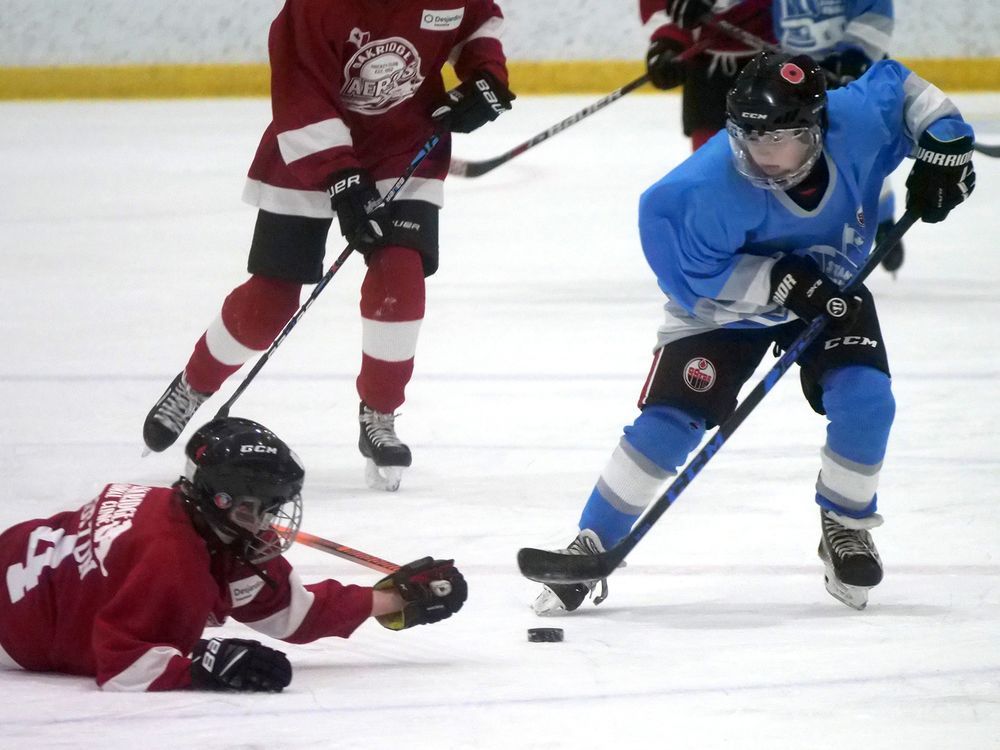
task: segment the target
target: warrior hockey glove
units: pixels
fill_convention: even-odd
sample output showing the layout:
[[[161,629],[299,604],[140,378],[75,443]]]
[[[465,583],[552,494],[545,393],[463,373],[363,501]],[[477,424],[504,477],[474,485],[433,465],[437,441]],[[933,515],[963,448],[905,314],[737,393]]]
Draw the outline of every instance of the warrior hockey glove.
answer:
[[[432,117],[441,127],[451,132],[470,133],[488,122],[495,120],[500,114],[511,109],[511,102],[517,97],[491,73],[484,71],[467,80],[447,93],[447,100],[433,111]]]
[[[973,139],[967,135],[948,141],[941,141],[926,130],[919,138],[915,162],[906,181],[907,192],[906,209],[915,211],[924,222],[935,223],[944,220],[950,211],[967,198],[974,190],[976,177],[972,162]]]
[[[418,625],[435,623],[447,618],[460,610],[467,597],[467,585],[463,575],[453,566],[453,560],[437,560],[426,557],[403,566],[395,572],[376,583],[374,590],[397,593],[406,604],[401,611],[380,616],[376,618],[379,623],[390,630],[401,630]]]
[[[195,689],[212,690],[230,690],[250,692],[279,692],[290,684],[292,673],[291,665],[284,653],[264,646],[256,640],[214,638],[210,640],[200,640],[192,653],[192,662],[190,670],[192,685]]]
[[[686,75],[686,67],[684,62],[676,59],[679,54],[684,50],[684,45],[672,39],[662,38],[651,42],[646,57],[647,73],[652,84],[656,87],[663,90],[674,88],[684,83]]]
[[[667,0],[666,10],[674,24],[684,29],[691,29],[700,25],[704,16],[712,14],[713,0]]]
[[[872,60],[859,49],[855,48],[848,48],[842,51],[832,54],[820,61],[821,66],[832,73],[836,83],[830,82],[828,88],[834,88],[846,85],[862,76],[871,65]]]
[[[861,297],[844,295],[832,281],[819,268],[812,258],[786,255],[775,264],[771,272],[771,300],[785,307],[807,323],[824,314],[830,317],[829,328],[835,331],[847,331],[857,318],[862,302]]]
[[[381,199],[370,174],[365,170],[353,168],[335,173],[331,178],[332,183],[328,191],[331,199],[331,205],[338,218],[342,235],[355,250],[366,254],[386,244],[386,230],[389,225],[386,207],[375,208]]]

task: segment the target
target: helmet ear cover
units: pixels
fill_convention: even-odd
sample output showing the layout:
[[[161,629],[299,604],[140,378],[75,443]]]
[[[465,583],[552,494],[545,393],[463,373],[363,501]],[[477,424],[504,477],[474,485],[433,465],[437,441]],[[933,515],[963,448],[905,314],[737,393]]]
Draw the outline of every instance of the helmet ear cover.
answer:
[[[186,447],[187,469],[179,484],[182,497],[205,522],[215,537],[239,557],[254,563],[266,562],[289,548],[301,523],[302,508],[301,493],[305,470],[292,450],[274,434],[258,423],[238,417],[211,421],[197,431]]]

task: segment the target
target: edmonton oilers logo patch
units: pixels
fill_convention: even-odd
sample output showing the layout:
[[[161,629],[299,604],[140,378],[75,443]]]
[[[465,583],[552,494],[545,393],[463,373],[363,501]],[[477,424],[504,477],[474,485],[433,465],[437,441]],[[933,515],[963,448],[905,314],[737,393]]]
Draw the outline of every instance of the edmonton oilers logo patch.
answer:
[[[684,381],[689,388],[697,392],[704,392],[710,389],[714,384],[716,380],[716,370],[713,364],[708,360],[704,358],[696,358],[691,360],[684,366],[683,373]]]

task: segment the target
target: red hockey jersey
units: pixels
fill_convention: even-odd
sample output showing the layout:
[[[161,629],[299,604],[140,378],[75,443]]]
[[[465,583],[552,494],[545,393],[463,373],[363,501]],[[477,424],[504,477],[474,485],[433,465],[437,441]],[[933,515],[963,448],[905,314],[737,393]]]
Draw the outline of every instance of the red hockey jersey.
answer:
[[[665,10],[665,0],[640,0],[640,18],[651,39],[669,38],[688,46],[703,35],[710,34],[716,39],[705,52],[715,58],[744,57],[756,54],[759,50],[749,47],[725,34],[706,29],[685,30],[674,25]],[[713,13],[741,28],[773,44],[774,40],[771,7],[773,0],[714,0]]]
[[[0,570],[4,576],[0,601],[0,661],[29,670],[92,675],[103,688],[117,690],[167,690],[190,686],[189,655],[207,624],[220,624],[229,616],[269,636],[300,644],[327,636],[347,637],[371,614],[371,588],[344,585],[332,580],[303,586],[288,562],[280,556],[261,566],[277,585],[273,589],[244,565],[226,554],[211,554],[205,540],[198,535],[178,495],[169,488],[114,483],[81,509],[21,523],[0,534]]]
[[[499,39],[503,21],[502,13],[493,0],[288,0],[269,30],[272,121],[263,136],[249,171],[244,200],[273,213],[321,218],[334,216],[325,190],[332,184],[331,175],[340,170],[359,166],[371,170],[381,193],[387,192],[434,130],[430,114],[445,99],[442,68],[449,61],[462,81],[479,71],[488,71],[506,84],[506,62]],[[443,182],[450,161],[450,138],[446,135],[397,197],[443,204]]]

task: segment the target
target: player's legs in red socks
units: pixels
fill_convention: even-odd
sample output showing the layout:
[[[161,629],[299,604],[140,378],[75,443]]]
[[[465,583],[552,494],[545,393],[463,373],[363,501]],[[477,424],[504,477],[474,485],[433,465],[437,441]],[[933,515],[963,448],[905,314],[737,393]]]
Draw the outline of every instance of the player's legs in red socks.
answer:
[[[416,250],[398,246],[388,246],[375,252],[369,260],[368,270],[361,289],[360,311],[362,318],[362,363],[356,386],[361,399],[375,411],[391,414],[403,403],[405,387],[412,376],[417,340],[425,309],[425,283],[421,256]]]
[[[247,361],[269,347],[299,306],[301,283],[255,275],[233,290],[225,299],[221,312],[198,341],[185,369],[187,381],[194,390],[204,393],[212,393],[218,390],[224,381]]]

